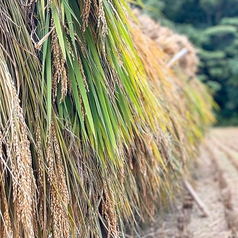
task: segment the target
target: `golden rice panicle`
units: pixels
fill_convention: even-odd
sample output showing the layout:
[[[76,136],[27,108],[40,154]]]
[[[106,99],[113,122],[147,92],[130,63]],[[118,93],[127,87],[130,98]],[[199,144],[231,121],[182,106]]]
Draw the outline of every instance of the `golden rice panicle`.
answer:
[[[66,62],[59,44],[59,41],[57,35],[55,28],[52,33],[51,43],[52,47],[52,55],[53,59],[52,68],[53,75],[52,82],[52,94],[54,102],[57,96],[57,91],[58,85],[60,82],[61,86],[61,95],[60,102],[62,102],[66,96],[68,91],[68,86],[69,82],[67,74],[66,66]],[[52,28],[53,26],[53,19],[51,22]]]
[[[66,183],[66,179],[63,166],[62,164],[62,160],[59,146],[56,135],[55,129],[53,123],[51,123],[50,131],[48,135],[47,142],[47,155],[48,171],[47,176],[48,174],[48,180],[50,188],[50,207],[52,218],[52,230],[54,238],[60,238],[69,237],[70,233],[70,228],[68,215],[69,195]]]
[[[66,36],[66,42],[69,50],[69,54],[70,54],[73,60],[75,60],[75,55],[73,51],[72,47],[68,38]],[[68,37],[70,37],[70,33],[68,28],[65,27],[65,29],[67,33]]]
[[[98,15],[98,9],[99,11],[98,2],[97,0],[93,0],[93,8],[96,15]]]
[[[102,202],[102,214],[105,218],[107,225],[107,238],[115,238],[119,237],[119,235],[117,223],[117,216],[115,208],[115,199],[113,193],[114,192],[108,189],[106,182],[103,182],[103,188],[104,194]]]
[[[52,45],[53,63],[52,65],[53,69],[52,87],[52,94],[54,101],[57,95],[57,88],[59,80],[59,78],[62,72],[62,67],[60,59],[61,59],[62,55],[62,54],[58,41],[57,35],[55,29],[52,33],[51,45]]]
[[[101,33],[103,41],[102,48],[103,54],[106,55],[105,42],[106,37],[108,34],[108,30],[107,21],[105,15],[103,4],[103,0],[99,0],[98,9],[97,22],[98,20],[97,25],[99,31],[100,25],[102,25],[101,28],[102,33],[101,31]]]
[[[50,129],[49,132],[47,136],[47,140],[46,145],[47,149],[46,154],[47,172],[47,180],[49,185],[50,201],[50,207],[52,218],[52,220],[48,221],[49,226],[53,226],[53,234],[58,230],[56,229],[54,229],[54,224],[52,225],[54,217],[54,211],[57,212],[57,208],[55,204],[54,200],[57,195],[54,188],[53,189],[53,184],[55,179],[54,168],[54,159],[53,150],[52,135]],[[57,228],[57,220],[55,223]]]
[[[28,131],[23,114],[23,110],[20,106],[20,101],[17,94],[16,89],[5,62],[1,60],[0,63],[1,69],[0,74],[1,80],[4,80],[4,89],[6,92],[6,96],[2,99],[9,110],[6,115],[11,123],[8,130],[4,131],[4,141],[6,148],[6,157],[10,171],[12,183],[12,192],[14,208],[13,211],[13,215],[16,220],[14,223],[14,236],[19,236],[23,230],[26,238],[35,237],[33,225],[34,216],[33,218],[34,211],[33,205],[36,189],[35,180],[33,175],[32,160],[30,148],[30,143],[28,139]],[[2,127],[4,127],[3,123]]]
[[[61,93],[60,104],[63,101],[67,94],[69,90],[68,88],[69,82],[68,76],[67,73],[65,66],[64,67],[64,69],[62,73],[61,80]],[[66,65],[65,64],[65,60],[61,59],[63,65]]]
[[[8,209],[8,205],[5,192],[4,193],[5,187],[4,181],[3,178],[0,185],[0,189],[1,193],[0,195],[1,203],[1,209],[2,217],[3,221],[0,222],[1,224],[1,228],[0,233],[1,231],[1,237],[4,238],[13,238],[13,233],[10,216]]]
[[[107,21],[106,21],[104,9],[103,4],[103,0],[99,0],[98,11],[98,22],[97,27],[99,28],[102,23],[102,35],[104,39],[108,33]]]
[[[5,172],[6,167],[3,163],[3,161],[4,161],[2,148],[3,144],[3,137],[1,129],[0,132],[0,175],[1,179],[0,186],[0,208],[2,215],[2,220],[0,220],[1,227],[0,231],[2,235],[2,238],[13,238],[13,234],[10,216],[8,208],[8,205],[5,190]]]
[[[39,224],[42,230],[43,229],[44,229],[46,221],[45,222],[44,215],[44,166],[44,160],[42,151],[41,132],[39,124],[37,124],[36,135],[36,145],[37,155],[38,171],[37,184],[38,190],[38,194],[39,214]]]
[[[89,17],[91,6],[91,0],[84,0],[83,15],[83,31],[84,33],[87,27],[88,27],[88,23]]]
[[[57,178],[58,184],[58,191],[60,191],[60,196],[61,200],[60,205],[61,203],[61,208],[62,212],[61,217],[61,221],[62,231],[63,237],[69,237],[70,231],[68,215],[68,208],[70,197],[69,199],[69,194],[66,182],[66,178],[65,174],[64,169],[60,148],[56,134],[55,128],[53,124],[52,125],[52,131],[54,150],[55,154],[56,166],[56,170],[58,174],[58,180]]]
[[[16,166],[13,168],[17,169],[12,173],[16,176],[13,182],[15,190],[14,194],[15,194],[14,200],[16,204],[17,210],[17,218],[19,223],[21,222],[23,226],[24,231],[27,237],[34,237],[33,222],[33,199],[35,192],[35,182],[33,174],[32,164],[31,160],[30,143],[27,137],[27,130],[24,121],[23,113],[20,107],[18,98],[15,89],[14,85],[12,85],[13,101],[14,106],[13,110],[16,117],[16,122],[13,122],[13,149],[12,153],[16,156]]]

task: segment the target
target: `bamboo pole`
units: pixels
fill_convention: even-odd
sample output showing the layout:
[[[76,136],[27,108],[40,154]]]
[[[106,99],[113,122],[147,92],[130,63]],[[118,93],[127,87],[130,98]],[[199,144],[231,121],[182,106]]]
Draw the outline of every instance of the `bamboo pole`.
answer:
[[[204,214],[205,217],[208,217],[209,216],[209,212],[206,207],[205,205],[199,197],[198,195],[187,180],[185,178],[184,180],[184,184],[186,188],[193,198],[197,204]]]
[[[173,64],[181,58],[185,56],[188,52],[189,51],[185,48],[181,49],[178,53],[174,55],[172,59],[168,62],[167,66],[170,68]]]

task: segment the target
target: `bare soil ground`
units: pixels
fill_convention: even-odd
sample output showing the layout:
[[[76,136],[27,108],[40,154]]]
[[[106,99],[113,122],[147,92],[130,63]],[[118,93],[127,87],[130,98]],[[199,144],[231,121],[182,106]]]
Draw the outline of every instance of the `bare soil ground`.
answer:
[[[160,214],[156,219],[152,227],[146,231],[142,231],[141,238],[230,238],[238,238],[238,128],[218,128],[212,130],[201,147],[199,159],[195,163],[192,170],[191,177],[189,181],[199,198],[201,199],[209,213],[207,217],[199,207],[196,202],[186,188],[183,189],[182,195],[174,204],[170,212]]]

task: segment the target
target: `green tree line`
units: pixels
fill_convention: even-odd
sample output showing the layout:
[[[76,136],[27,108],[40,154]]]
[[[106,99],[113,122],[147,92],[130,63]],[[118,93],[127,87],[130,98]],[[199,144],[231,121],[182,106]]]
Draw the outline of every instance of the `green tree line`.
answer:
[[[192,42],[198,49],[198,54],[200,58],[200,63],[198,73],[198,78],[209,85],[215,93],[214,97],[220,108],[217,116],[219,124],[229,124],[238,125],[238,0],[182,0],[178,1],[170,0],[143,0],[145,7],[143,11],[147,13],[154,19],[161,22],[164,25],[170,26],[180,33],[186,34]]]

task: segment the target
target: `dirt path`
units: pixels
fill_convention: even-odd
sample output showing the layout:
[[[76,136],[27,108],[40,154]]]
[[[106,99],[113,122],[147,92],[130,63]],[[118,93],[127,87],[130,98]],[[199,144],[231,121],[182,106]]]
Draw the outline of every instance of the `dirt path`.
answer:
[[[170,213],[162,215],[156,219],[154,226],[144,233],[141,237],[146,238],[195,238],[238,238],[238,128],[231,128],[219,129],[213,129],[201,147],[200,157],[195,164],[192,173],[192,177],[189,181],[199,197],[205,205],[210,215],[206,217],[186,189],[184,189],[183,196],[179,199]]]

